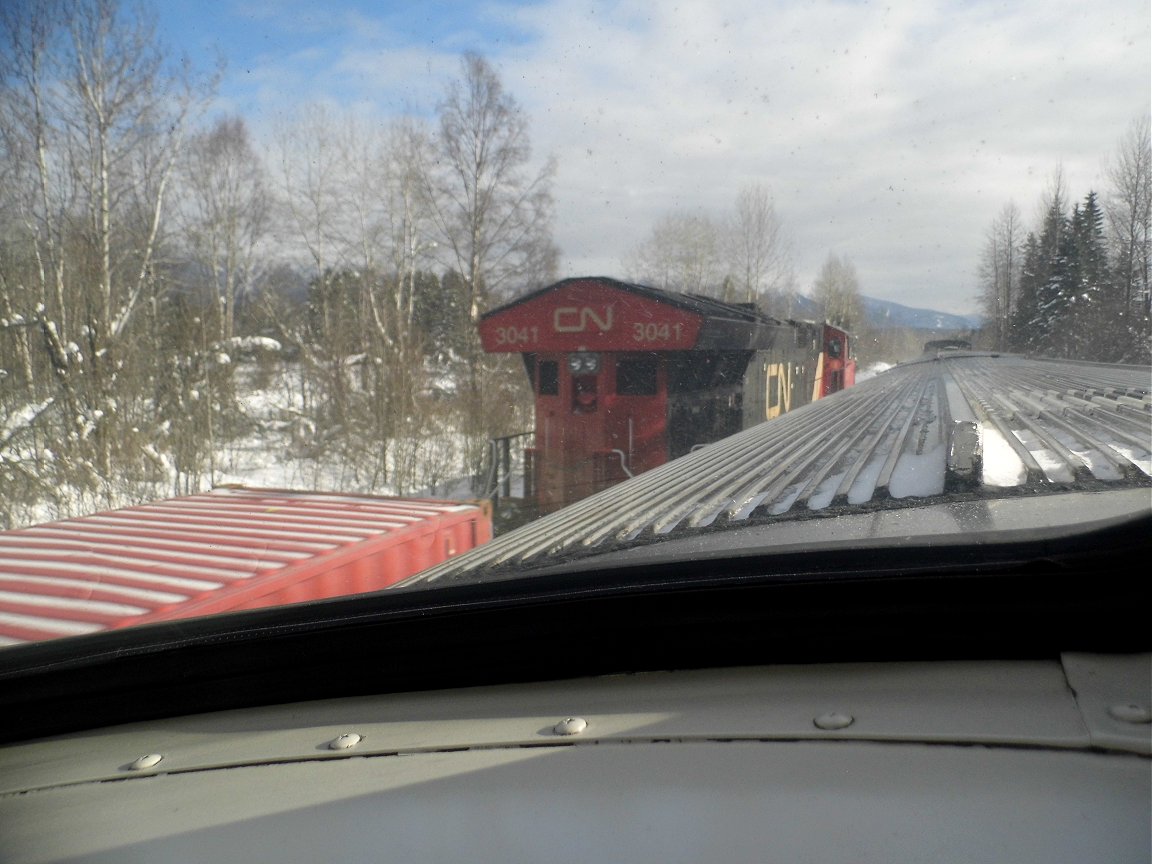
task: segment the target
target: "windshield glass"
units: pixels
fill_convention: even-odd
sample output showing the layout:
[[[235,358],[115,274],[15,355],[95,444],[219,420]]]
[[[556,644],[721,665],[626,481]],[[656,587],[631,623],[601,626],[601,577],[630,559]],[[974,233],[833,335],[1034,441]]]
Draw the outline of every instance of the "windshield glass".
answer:
[[[1073,526],[1091,514],[1147,513],[1152,454],[1149,361],[1152,42],[1147,4],[792,3],[576,4],[561,0],[490,4],[118,3],[112,0],[4,3],[0,23],[0,645],[14,645],[141,624],[442,582],[444,573],[514,572],[686,537],[720,550],[928,542],[933,520],[829,531],[827,519],[871,519],[916,507],[979,506],[993,534],[1000,502],[1011,502],[1011,522]],[[735,535],[749,527],[789,526],[786,534]]]

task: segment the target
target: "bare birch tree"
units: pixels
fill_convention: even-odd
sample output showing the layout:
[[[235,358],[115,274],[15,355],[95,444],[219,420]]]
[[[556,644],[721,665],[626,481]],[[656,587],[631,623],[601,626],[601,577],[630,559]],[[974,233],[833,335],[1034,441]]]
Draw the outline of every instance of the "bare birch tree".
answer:
[[[980,301],[986,329],[991,331],[991,337],[997,350],[1007,350],[1009,346],[1010,326],[1013,319],[1023,258],[1024,229],[1021,215],[1014,202],[1005,205],[988,230],[980,266],[981,292]]]
[[[211,128],[190,139],[187,155],[183,162],[182,192],[185,233],[195,260],[210,289],[213,304],[218,310],[218,334],[220,339],[231,339],[235,334],[235,314],[238,303],[255,285],[264,262],[256,255],[270,227],[270,197],[264,168],[252,146],[245,122],[236,116],[219,119]]]
[[[554,279],[558,255],[551,239],[553,200],[550,188],[556,165],[549,159],[540,170],[533,170],[527,117],[513,97],[506,92],[497,72],[482,56],[470,53],[463,56],[460,77],[451,81],[440,107],[440,167],[426,166],[425,175],[445,264],[464,276],[471,320],[477,321],[492,297],[508,296]]]
[[[736,200],[733,214],[727,219],[723,232],[729,271],[735,283],[732,297],[727,299],[760,303],[766,306],[778,306],[781,299],[794,288],[791,251],[781,218],[777,214],[769,189],[757,183],[742,189]]]
[[[1151,299],[1150,282],[1152,275],[1152,128],[1149,115],[1133,122],[1119,145],[1108,167],[1108,175],[1112,185],[1106,204],[1106,211],[1118,292],[1129,341],[1126,353],[1130,362],[1148,362],[1149,351]]]
[[[400,333],[410,335],[414,329],[417,274],[421,267],[432,265],[439,243],[436,238],[435,203],[428,195],[429,188],[422,173],[435,161],[433,139],[429,130],[416,118],[404,117],[394,122],[388,132],[385,192],[392,268],[397,278],[397,289],[395,293],[395,313],[404,326],[400,328]]]
[[[387,483],[399,491],[419,482],[418,453],[431,434],[428,406],[419,399],[425,377],[421,344],[414,334],[417,276],[438,246],[426,171],[435,160],[429,133],[417,120],[403,119],[384,129],[359,122],[352,116],[312,105],[282,127],[278,135],[284,216],[284,239],[305,252],[310,275],[306,316],[294,322],[279,315],[281,334],[300,348],[311,407],[298,440],[307,455],[319,460],[339,460],[344,477],[368,489]]]
[[[305,259],[297,262],[310,277],[308,316],[301,320],[278,319],[282,337],[300,349],[302,362],[309,373],[304,396],[306,406],[314,406],[316,416],[308,419],[318,426],[343,426],[349,402],[343,358],[357,353],[357,346],[349,344],[341,305],[346,295],[347,280],[340,277],[346,265],[344,231],[346,183],[345,149],[337,134],[337,118],[323,106],[308,104],[276,128],[279,190],[283,207],[281,235],[286,252]]]
[[[727,285],[721,230],[710,217],[702,213],[690,214],[670,213],[660,219],[646,238],[633,251],[627,266],[631,278],[664,289],[713,296],[723,300]]]
[[[168,184],[181,147],[193,101],[191,83],[185,69],[171,66],[155,40],[154,22],[142,8],[129,20],[122,17],[117,0],[85,0],[68,4],[68,30],[73,50],[67,70],[62,110],[73,175],[78,180],[85,203],[85,239],[94,253],[98,291],[95,326],[107,338],[122,336],[148,290]],[[144,205],[144,224],[130,225],[122,210],[131,193],[141,191],[144,182],[148,193],[136,200]],[[129,248],[116,249],[117,241],[129,231],[136,233]]]
[[[188,68],[170,62],[156,41],[152,22],[143,9],[125,17],[115,0],[66,0],[3,6],[1,124],[6,156],[21,166],[13,177],[20,259],[29,264],[18,296],[8,289],[3,306],[37,333],[30,391],[44,407],[29,422],[51,429],[55,455],[47,467],[55,487],[101,492],[104,502],[113,501],[122,478],[147,474],[146,465],[162,470],[162,460],[136,442],[153,419],[138,399],[147,382],[148,345],[137,343],[155,322],[160,288],[156,270],[169,185],[189,119],[199,100]],[[125,471],[122,461],[137,466]]]
[[[481,56],[469,53],[462,58],[460,78],[451,80],[439,108],[438,162],[425,164],[422,174],[436,232],[437,256],[444,267],[460,275],[468,329],[459,340],[465,351],[457,378],[462,432],[467,444],[467,468],[474,477],[481,477],[490,437],[522,431],[524,397],[513,362],[507,357],[483,355],[475,328],[480,316],[496,300],[540,286],[555,278],[559,254],[551,238],[553,206],[551,186],[556,164],[549,158],[540,169],[533,168],[527,117],[515,99],[507,93],[495,69]]]
[[[820,308],[822,316],[827,322],[851,332],[861,329],[866,324],[861,303],[859,282],[855,267],[849,259],[830,253],[814,283],[812,297]]]
[[[791,253],[786,235],[767,188],[754,184],[744,188],[737,197],[733,211],[717,220],[704,213],[668,213],[656,223],[648,236],[633,249],[624,265],[630,278],[665,289],[711,296],[726,302],[753,302],[777,312],[790,306],[790,295],[794,288]]]

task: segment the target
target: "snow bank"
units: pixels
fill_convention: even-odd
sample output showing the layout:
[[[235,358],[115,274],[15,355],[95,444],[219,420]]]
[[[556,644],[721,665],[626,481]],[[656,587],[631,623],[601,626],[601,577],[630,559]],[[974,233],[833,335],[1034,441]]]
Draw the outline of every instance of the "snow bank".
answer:
[[[894,364],[882,362],[876,362],[857,372],[856,377],[857,382],[867,380],[892,368]]]

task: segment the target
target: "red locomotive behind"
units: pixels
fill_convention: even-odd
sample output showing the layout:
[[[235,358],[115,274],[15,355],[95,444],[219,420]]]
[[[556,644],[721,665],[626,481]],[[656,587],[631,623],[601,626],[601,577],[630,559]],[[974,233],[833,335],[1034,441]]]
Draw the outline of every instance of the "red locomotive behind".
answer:
[[[855,367],[848,333],[830,325],[772,319],[749,304],[730,304],[695,295],[676,293],[601,277],[567,279],[521,297],[483,316],[479,330],[485,352],[521,353],[535,396],[536,427],[533,445],[525,450],[526,498],[534,500],[541,512],[550,512],[712,442],[853,384]]]

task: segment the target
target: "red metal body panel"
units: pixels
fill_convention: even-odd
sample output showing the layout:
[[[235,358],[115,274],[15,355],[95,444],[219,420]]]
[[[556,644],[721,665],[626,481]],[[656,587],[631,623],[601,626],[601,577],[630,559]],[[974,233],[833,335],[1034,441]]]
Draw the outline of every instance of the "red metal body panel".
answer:
[[[855,362],[851,358],[849,336],[847,332],[830,324],[823,324],[823,362],[821,386],[816,398],[823,398],[854,384]]]
[[[530,456],[536,472],[535,481],[538,503],[545,512],[557,509],[668,461],[666,368],[661,355],[604,352],[596,374],[573,376],[566,371],[566,354],[540,354],[535,358],[537,365],[555,363],[559,372],[556,393],[541,393],[537,387],[535,445]],[[619,392],[618,373],[621,364],[636,360],[656,364],[655,392],[649,395],[633,395]]]
[[[224,489],[0,533],[0,645],[73,635],[143,623],[319,599],[378,590],[491,539],[491,519],[485,508],[460,502],[242,488]]]
[[[700,316],[654,299],[619,290],[600,279],[570,279],[548,292],[509,306],[486,317],[478,326],[485,352],[663,351],[692,349],[696,344],[702,320]]]

